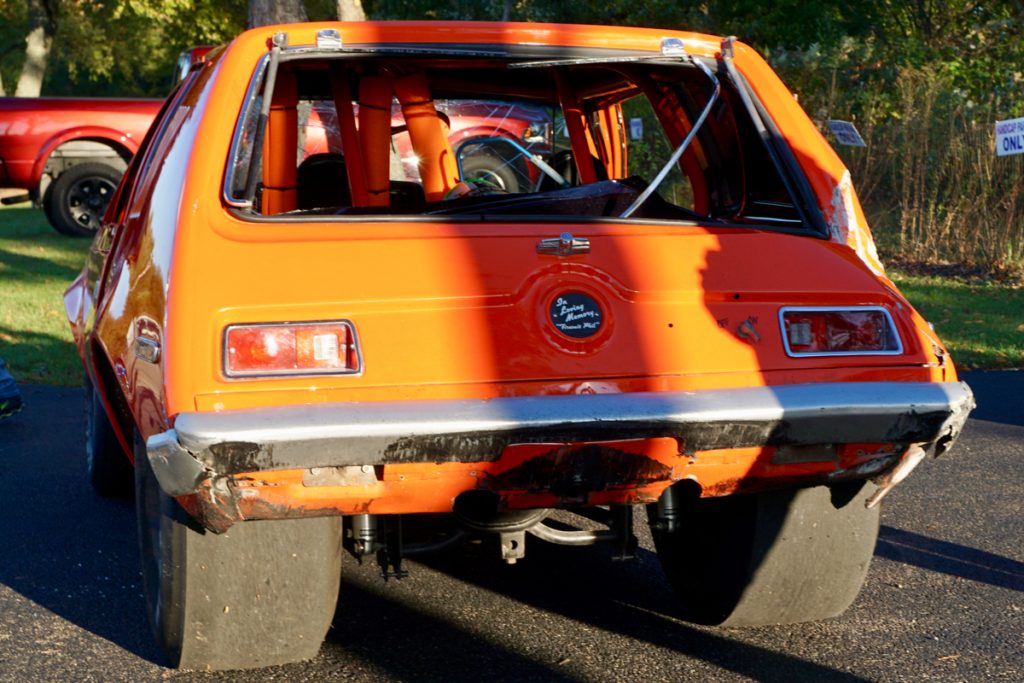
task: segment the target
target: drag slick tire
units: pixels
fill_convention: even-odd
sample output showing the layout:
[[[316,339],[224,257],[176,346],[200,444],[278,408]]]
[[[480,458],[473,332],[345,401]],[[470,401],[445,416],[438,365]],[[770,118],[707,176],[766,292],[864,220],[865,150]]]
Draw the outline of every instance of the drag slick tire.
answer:
[[[306,660],[316,656],[335,612],[340,577],[342,520],[338,517],[240,522],[221,535],[208,532],[198,525],[175,500],[160,490],[141,442],[136,438],[136,504],[144,589],[150,624],[172,667],[193,670],[246,669]]]
[[[874,486],[858,483],[713,498],[680,495],[679,529],[670,533],[651,527],[660,562],[677,595],[683,619],[702,624],[729,626],[757,626],[818,620],[839,615],[857,598],[873,554],[879,526],[879,508],[867,509],[864,503]]]
[[[133,468],[118,440],[98,393],[87,376],[83,385],[86,424],[85,445],[86,464],[89,481],[95,492],[104,497],[116,498],[129,496],[133,488]]]
[[[88,162],[72,166],[58,176],[48,187],[44,196],[44,210],[52,226],[59,232],[66,235],[88,237],[94,236],[101,225],[104,214],[122,175],[120,171],[104,163]]]

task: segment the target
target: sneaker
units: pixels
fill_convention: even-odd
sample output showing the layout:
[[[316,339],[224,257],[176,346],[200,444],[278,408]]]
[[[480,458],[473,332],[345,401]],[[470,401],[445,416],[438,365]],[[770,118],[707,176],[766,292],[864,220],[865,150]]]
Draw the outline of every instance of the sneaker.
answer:
[[[0,419],[4,419],[20,412],[23,408],[23,402],[19,395],[5,398],[0,398]]]

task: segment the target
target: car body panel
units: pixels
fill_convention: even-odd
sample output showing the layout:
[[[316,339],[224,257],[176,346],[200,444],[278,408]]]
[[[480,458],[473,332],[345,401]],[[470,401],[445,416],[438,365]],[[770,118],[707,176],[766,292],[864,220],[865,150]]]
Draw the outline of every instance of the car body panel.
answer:
[[[715,224],[711,221],[448,219],[442,216],[333,217],[247,215],[226,205],[222,196],[231,143],[254,69],[267,55],[267,39],[287,31],[290,45],[313,45],[319,28],[338,29],[346,47],[384,43],[427,48],[444,40],[471,47],[554,45],[608,51],[657,52],[665,35],[679,37],[690,54],[713,61],[723,48],[716,37],[653,30],[520,24],[366,23],[265,27],[247,32],[200,64],[160,124],[165,130],[130,169],[107,218],[111,229],[98,237],[86,268],[65,299],[75,338],[91,375],[104,380],[110,414],[119,416],[123,440],[133,429],[144,441],[171,433],[178,415],[243,412],[289,406],[408,401],[456,401],[660,392],[701,392],[846,382],[955,383],[956,372],[939,340],[883,273],[846,169],[774,73],[752,50],[736,43],[732,56],[805,178],[828,235]],[[341,479],[309,484],[309,470],[265,471],[254,461],[251,471],[207,478],[204,493],[221,496],[237,515],[216,521],[224,507],[204,508],[191,493],[181,503],[216,531],[239,519],[334,514],[448,511],[455,494],[495,485],[509,507],[650,502],[672,483],[704,469],[705,495],[726,495],[760,486],[818,483],[848,474],[863,478],[897,462],[909,443],[850,439],[820,462],[776,462],[776,445],[737,443],[690,454],[676,441],[633,434],[621,450],[605,439],[554,443],[543,453],[533,444],[513,444],[484,469],[465,462],[361,463],[375,468],[373,480]],[[228,378],[223,369],[228,325],[350,320],[357,332],[364,365],[355,374],[312,377]],[[891,316],[903,347],[898,356],[792,358],[784,349],[778,311],[784,307],[881,307]],[[602,453],[627,452],[665,465],[659,476],[565,497],[547,485],[522,489],[507,472],[551,452],[571,460],[590,443]],[[585,339],[565,336],[551,324],[552,308],[560,295],[583,293],[601,309],[602,325]],[[566,233],[589,242],[588,254],[538,254],[538,244]]]

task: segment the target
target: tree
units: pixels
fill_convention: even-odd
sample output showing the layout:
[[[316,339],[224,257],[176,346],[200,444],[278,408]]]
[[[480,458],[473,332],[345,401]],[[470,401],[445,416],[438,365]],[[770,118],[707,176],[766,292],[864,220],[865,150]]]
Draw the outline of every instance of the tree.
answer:
[[[25,39],[26,47],[25,57],[17,83],[15,95],[21,97],[36,97],[40,95],[56,27],[57,4],[55,0],[28,0],[28,33]]]
[[[365,21],[367,17],[362,4],[361,0],[337,0],[337,16],[340,21]]]
[[[286,23],[303,22],[309,20],[302,0],[286,0],[282,1],[268,0],[249,0],[247,26],[251,28],[261,26]]]

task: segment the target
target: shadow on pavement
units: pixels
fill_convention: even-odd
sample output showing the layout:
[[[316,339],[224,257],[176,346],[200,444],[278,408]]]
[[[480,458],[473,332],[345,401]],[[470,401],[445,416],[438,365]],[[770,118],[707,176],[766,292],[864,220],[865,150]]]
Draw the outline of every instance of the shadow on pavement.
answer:
[[[888,526],[881,526],[875,552],[876,556],[934,571],[1017,591],[1024,591],[1024,563],[983,551],[957,544],[928,537]]]
[[[95,495],[87,483],[82,442],[81,389],[21,386],[27,409],[20,414],[0,423],[0,457],[5,471],[0,480],[0,495],[5,511],[0,536],[3,560],[0,564],[0,582],[46,609],[87,630],[152,661],[159,661],[144,612],[136,542],[134,506],[131,500],[106,500]]]
[[[759,680],[861,681],[866,679],[827,666],[731,638],[729,629],[713,629],[683,623],[672,616],[672,592],[662,575],[655,553],[641,549],[635,561],[611,562],[604,547],[578,548],[553,546],[528,540],[528,559],[512,567],[495,562],[498,548],[484,548],[489,552],[467,557],[465,548],[417,560],[453,577],[505,596],[530,607],[558,614],[591,628],[604,630],[671,650],[731,672]],[[742,629],[748,634],[756,629]]]
[[[974,371],[961,374],[961,379],[967,383],[975,394],[977,406],[971,415],[971,419],[988,421],[1017,426],[1024,426],[1024,402],[1020,401],[1024,385],[1024,371],[1010,371]]]
[[[559,671],[557,661],[549,665],[502,645],[499,638],[485,638],[459,626],[460,613],[433,615],[386,595],[387,587],[381,579],[363,574],[357,577],[343,578],[338,612],[320,657],[334,658],[329,649],[341,647],[344,657],[354,657],[388,672],[397,680],[422,681],[547,681],[554,682],[579,680],[568,672]],[[489,624],[479,617],[488,610],[482,607],[473,617],[467,618],[467,626]]]

